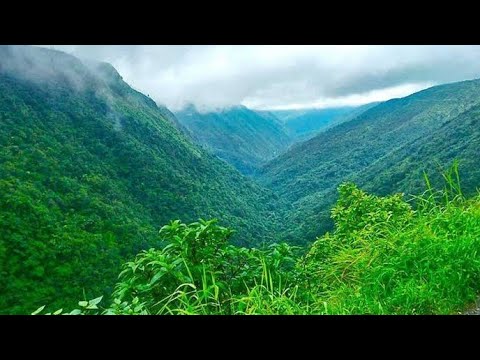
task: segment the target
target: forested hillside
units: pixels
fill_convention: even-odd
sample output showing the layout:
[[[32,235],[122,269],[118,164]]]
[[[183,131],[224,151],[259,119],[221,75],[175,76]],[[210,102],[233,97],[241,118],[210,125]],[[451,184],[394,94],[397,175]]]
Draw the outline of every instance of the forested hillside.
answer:
[[[338,187],[339,199],[330,213],[335,225],[334,231],[316,239],[311,246],[302,249],[286,244],[273,244],[264,249],[235,247],[227,243],[233,230],[219,226],[215,221],[201,221],[187,225],[175,220],[161,228],[159,236],[166,244],[162,247],[142,252],[122,267],[111,303],[99,297],[86,301],[79,301],[75,308],[59,309],[46,304],[33,312],[52,314],[228,314],[457,314],[480,310],[475,304],[479,294],[480,266],[478,251],[480,244],[480,200],[478,196],[468,199],[463,196],[456,162],[442,174],[446,181],[437,189],[427,185],[428,191],[417,198],[418,204],[415,209],[399,194],[386,197],[379,197],[366,193],[350,182]]]
[[[279,155],[290,145],[291,141],[283,126],[275,117],[259,114],[243,106],[239,106],[213,112],[202,113],[196,110],[194,106],[190,106],[181,111],[175,113],[181,124],[187,128],[193,140],[208,149],[222,159],[231,164],[241,172],[249,175],[255,173],[259,166]]]
[[[75,57],[59,51],[29,46],[0,46],[0,314],[53,313],[161,314],[455,314],[474,304],[480,290],[480,192],[480,79],[437,86],[400,99],[355,108],[280,112],[253,111],[241,106],[205,114],[191,106],[175,114],[129,86],[111,65]]]
[[[57,51],[25,46],[0,46],[0,313],[25,313],[40,303],[51,302],[65,305],[86,295],[110,293],[121,263],[142,249],[159,244],[158,228],[173,219],[192,221],[202,217],[216,217],[224,224],[238,229],[231,241],[247,246],[256,241],[272,241],[275,233],[274,225],[278,209],[273,203],[273,196],[214,156],[194,145],[166,117],[166,109],[159,108],[152,100],[130,88],[110,64],[84,63],[74,57]]]
[[[292,207],[288,224],[296,224],[297,228],[288,229],[290,241],[303,243],[332,227],[328,214],[336,198],[336,188],[342,181],[351,180],[374,193],[385,194],[401,191],[408,193],[422,191],[422,173],[425,169],[430,172],[437,169],[436,163],[445,164],[457,159],[466,174],[464,190],[471,194],[480,183],[478,143],[480,131],[478,124],[478,106],[480,102],[480,80],[473,80],[433,87],[404,98],[391,100],[376,106],[352,120],[334,127],[305,142],[293,147],[287,152],[266,165],[260,178],[262,183],[278,192],[279,196],[289,201]]]

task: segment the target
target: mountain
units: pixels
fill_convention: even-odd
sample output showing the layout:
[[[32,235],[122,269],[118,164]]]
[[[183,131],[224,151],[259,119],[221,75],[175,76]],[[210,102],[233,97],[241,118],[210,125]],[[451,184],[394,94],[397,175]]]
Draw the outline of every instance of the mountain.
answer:
[[[28,313],[43,304],[74,304],[83,297],[110,293],[121,263],[139,251],[159,244],[158,229],[172,220],[194,221],[200,218],[218,218],[222,224],[239,229],[231,241],[247,246],[260,241],[271,241],[275,236],[275,219],[279,210],[273,195],[206,151],[193,144],[176,126],[174,116],[167,109],[158,107],[153,100],[132,89],[110,64],[83,61],[59,51],[27,46],[0,46],[0,235],[0,313]]]
[[[289,110],[271,111],[270,113],[282,121],[283,121],[288,132],[295,140],[300,141],[307,140],[318,133],[331,127],[350,120],[367,110],[377,105],[379,103],[371,103],[356,107],[342,107],[336,108],[314,109]]]
[[[302,243],[312,239],[331,227],[329,210],[336,199],[336,188],[343,181],[353,181],[363,188],[376,194],[383,195],[394,192],[417,193],[424,190],[422,172],[437,174],[432,181],[439,180],[437,163],[444,166],[458,158],[460,162],[460,171],[464,176],[463,185],[466,193],[473,193],[480,180],[478,153],[480,132],[479,122],[480,90],[480,80],[473,80],[433,87],[404,98],[391,100],[369,109],[352,120],[333,127],[305,142],[292,147],[289,151],[265,165],[260,175],[261,183],[273,189],[281,197],[291,203],[292,209],[286,224],[296,224],[288,230],[290,241]]]
[[[241,172],[248,175],[254,174],[259,166],[283,152],[290,145],[291,140],[280,122],[273,116],[264,116],[243,106],[238,106],[214,112],[201,113],[194,106],[190,106],[185,109],[175,113],[179,121],[188,131],[195,142],[207,148],[214,154],[232,165]]]

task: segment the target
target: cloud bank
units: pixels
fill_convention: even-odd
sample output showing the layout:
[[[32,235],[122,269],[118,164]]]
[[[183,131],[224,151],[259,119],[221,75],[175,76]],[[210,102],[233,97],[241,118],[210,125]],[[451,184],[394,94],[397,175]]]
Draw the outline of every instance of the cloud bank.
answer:
[[[214,46],[90,45],[54,45],[53,47],[79,56],[108,62],[115,66],[126,82],[174,111],[191,102],[201,109],[209,109],[241,104],[258,109],[282,109],[355,105],[405,96],[435,84],[471,79],[480,77],[480,46],[361,46],[357,45],[321,46],[292,45],[288,46],[260,46],[218,45]]]

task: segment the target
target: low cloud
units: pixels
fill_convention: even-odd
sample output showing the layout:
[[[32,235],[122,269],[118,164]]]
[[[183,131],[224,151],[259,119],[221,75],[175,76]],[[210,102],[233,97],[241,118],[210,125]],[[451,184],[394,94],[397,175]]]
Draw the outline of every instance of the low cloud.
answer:
[[[126,81],[135,88],[149,95],[158,102],[176,111],[190,102],[201,108],[214,108],[241,104],[260,109],[274,109],[300,107],[321,107],[357,104],[403,96],[435,84],[464,80],[480,77],[480,46],[283,46],[190,46],[78,45],[55,45],[54,48],[80,56],[108,62],[115,66]]]

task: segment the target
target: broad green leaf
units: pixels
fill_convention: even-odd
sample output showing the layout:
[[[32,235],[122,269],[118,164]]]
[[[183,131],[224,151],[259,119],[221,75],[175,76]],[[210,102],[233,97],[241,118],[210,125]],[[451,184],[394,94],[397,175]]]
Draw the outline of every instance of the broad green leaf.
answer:
[[[96,305],[102,300],[103,296],[101,296],[99,297],[89,301],[89,305]]]

